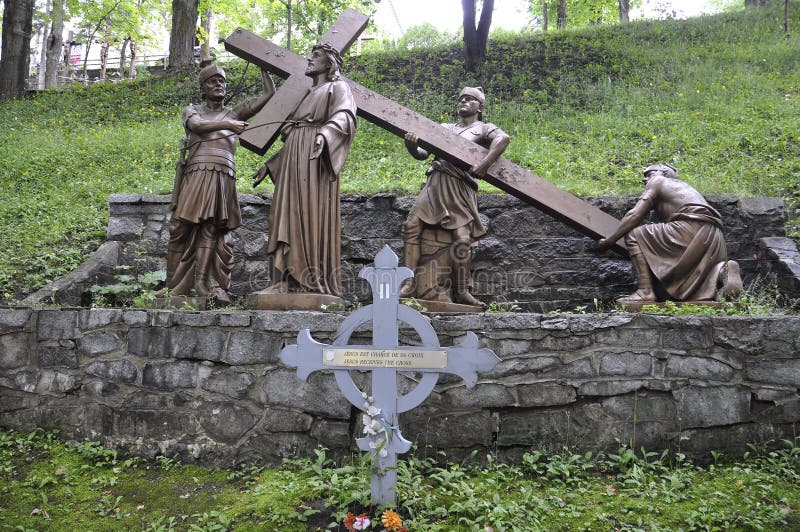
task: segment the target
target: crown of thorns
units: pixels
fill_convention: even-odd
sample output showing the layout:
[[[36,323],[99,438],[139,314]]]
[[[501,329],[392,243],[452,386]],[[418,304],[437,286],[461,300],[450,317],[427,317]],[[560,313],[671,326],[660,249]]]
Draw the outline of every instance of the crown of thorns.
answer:
[[[328,43],[317,43],[311,50],[315,50],[319,49],[326,53],[336,64],[337,69],[341,68],[343,61],[341,54],[336,48],[332,46]]]

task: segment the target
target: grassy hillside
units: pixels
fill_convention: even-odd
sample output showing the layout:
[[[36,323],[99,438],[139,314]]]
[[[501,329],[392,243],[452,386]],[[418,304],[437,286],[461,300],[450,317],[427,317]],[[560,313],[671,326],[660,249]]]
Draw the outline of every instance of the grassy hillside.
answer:
[[[758,10],[678,21],[647,22],[537,35],[507,35],[491,41],[488,60],[481,75],[465,78],[456,48],[369,54],[347,61],[348,76],[438,121],[452,121],[455,97],[463,84],[482,84],[489,94],[484,120],[495,122],[513,137],[506,157],[577,195],[634,194],[640,190],[640,169],[654,161],[672,162],[681,176],[703,192],[780,196],[797,200],[800,188],[800,54],[796,37],[788,40],[782,34],[782,13],[775,7]],[[199,95],[195,81],[183,78],[154,79],[45,93],[33,99],[0,105],[0,120],[6,132],[0,147],[0,250],[0,301],[11,301],[74,268],[104,236],[108,194],[126,192],[169,192],[181,131],[178,117],[181,107]],[[407,156],[399,139],[361,120],[356,141],[341,181],[344,192],[417,191],[427,166]],[[239,99],[256,88],[257,69],[236,62],[229,66],[229,86]],[[261,160],[242,149],[237,154],[241,191],[251,191],[249,177]],[[792,5],[794,22],[800,17],[800,7]]]

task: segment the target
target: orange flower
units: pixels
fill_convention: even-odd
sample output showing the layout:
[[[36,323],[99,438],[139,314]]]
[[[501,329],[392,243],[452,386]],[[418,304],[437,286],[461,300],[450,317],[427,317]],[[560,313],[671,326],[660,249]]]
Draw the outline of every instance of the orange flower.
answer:
[[[390,509],[385,510],[381,517],[381,521],[386,530],[390,532],[395,532],[399,530],[403,523],[401,518],[398,513]]]
[[[343,520],[343,523],[345,527],[348,532],[355,532],[355,529],[353,527],[356,517],[355,515],[350,512],[348,512]]]

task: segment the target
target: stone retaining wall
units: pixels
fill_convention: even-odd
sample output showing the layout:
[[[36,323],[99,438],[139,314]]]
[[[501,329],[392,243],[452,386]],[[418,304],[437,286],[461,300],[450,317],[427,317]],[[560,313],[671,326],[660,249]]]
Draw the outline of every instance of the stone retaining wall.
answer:
[[[489,194],[479,196],[479,209],[489,233],[474,246],[473,274],[475,295],[487,303],[495,301],[517,301],[522,308],[539,312],[561,309],[567,310],[599,300],[609,301],[634,289],[633,277],[629,261],[611,252],[598,254],[589,250],[594,241],[509,195]],[[381,194],[373,196],[342,195],[342,246],[345,299],[367,301],[370,297],[367,286],[357,278],[358,271],[373,261],[376,253],[387,243],[402,257],[402,225],[414,201],[414,197]],[[142,251],[149,260],[148,269],[163,269],[168,239],[169,196],[133,195],[111,195],[107,240],[121,242],[120,261],[141,267]],[[785,236],[783,203],[778,198],[740,198],[733,196],[709,196],[709,202],[722,213],[729,256],[740,262],[746,284],[758,274],[759,238]],[[236,233],[236,262],[233,274],[232,294],[242,296],[268,286],[270,273],[266,252],[268,233],[267,218],[272,196],[241,195],[243,225]],[[590,203],[619,218],[634,204],[636,198],[588,198]],[[53,292],[45,290],[43,294],[48,298]],[[79,303],[61,299],[59,303]]]
[[[528,449],[570,444],[586,449],[615,448],[617,440],[651,448],[678,448],[691,455],[702,456],[712,449],[742,453],[746,443],[796,435],[800,412],[800,317],[744,318],[637,315],[548,315],[507,313],[433,317],[432,322],[445,346],[473,330],[503,361],[470,391],[456,377],[444,376],[432,395],[418,408],[400,417],[404,436],[417,442],[420,455],[441,450],[452,460],[468,456],[472,450],[495,451],[500,458],[513,460]],[[303,385],[277,358],[283,345],[295,342],[298,330],[308,327],[317,341],[329,342],[343,319],[341,314],[301,312],[205,312],[98,309],[15,309],[0,309],[0,425],[25,431],[38,427],[60,430],[65,438],[94,438],[131,453],[145,455],[164,454],[205,464],[275,461],[292,456],[309,456],[318,444],[338,455],[351,453],[361,424],[357,411],[340,395],[331,374],[315,374]],[[400,379],[404,391],[414,384],[413,374]],[[411,330],[400,332],[406,343],[414,343]],[[369,342],[369,331],[362,331],[360,341]]]

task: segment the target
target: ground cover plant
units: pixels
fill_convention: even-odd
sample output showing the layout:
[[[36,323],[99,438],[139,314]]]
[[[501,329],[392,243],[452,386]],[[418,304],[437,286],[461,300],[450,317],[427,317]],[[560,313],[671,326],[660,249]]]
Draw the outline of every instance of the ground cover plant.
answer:
[[[465,78],[458,46],[370,53],[349,60],[345,70],[350,77],[439,122],[452,120],[455,97],[463,84],[482,84],[488,95],[486,119],[503,127],[513,138],[506,157],[578,196],[639,194],[641,169],[655,161],[671,162],[679,168],[679,175],[702,192],[778,196],[797,201],[800,184],[800,59],[796,38],[783,36],[781,9],[777,6],[679,21],[653,21],[540,34],[495,34],[482,72]],[[5,135],[0,147],[0,281],[0,302],[11,302],[73,269],[103,240],[107,219],[107,200],[110,193],[169,193],[182,130],[178,117],[182,106],[200,96],[195,80],[185,77],[150,77],[141,80],[46,92],[29,99],[0,104]],[[401,140],[360,119],[359,132],[341,180],[343,192],[373,193],[380,192],[416,193],[424,178],[426,165],[407,156]],[[238,60],[229,66],[229,87],[236,101],[258,88],[257,69]],[[251,192],[249,177],[262,161],[242,148],[237,153],[240,192]],[[793,19],[800,16],[800,5],[791,4]],[[269,192],[269,185],[261,185],[257,192]]]
[[[695,530],[800,530],[800,448],[797,441],[785,441],[766,446],[755,446],[740,460],[713,453],[713,462],[699,467],[679,453],[653,453],[621,445],[616,452],[593,454],[562,449],[547,453],[530,450],[516,466],[496,462],[492,456],[474,457],[485,465],[438,464],[439,455],[425,458],[412,457],[399,461],[398,497],[402,504],[393,523],[412,531]],[[372,521],[367,530],[380,530],[382,509],[369,506],[368,458],[358,457],[336,464],[327,457],[324,449],[317,449],[315,458],[286,461],[281,467],[248,466],[236,470],[199,468],[162,456],[152,460],[122,457],[94,442],[62,442],[53,433],[0,431],[0,530],[181,530],[204,531],[241,530],[344,530],[347,516],[363,515]]]

